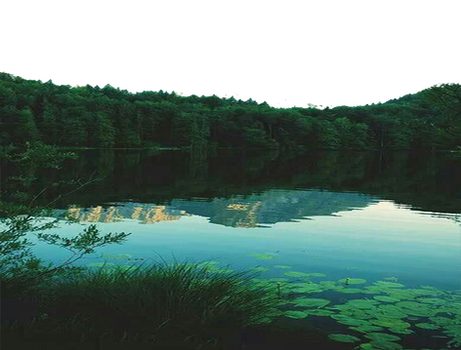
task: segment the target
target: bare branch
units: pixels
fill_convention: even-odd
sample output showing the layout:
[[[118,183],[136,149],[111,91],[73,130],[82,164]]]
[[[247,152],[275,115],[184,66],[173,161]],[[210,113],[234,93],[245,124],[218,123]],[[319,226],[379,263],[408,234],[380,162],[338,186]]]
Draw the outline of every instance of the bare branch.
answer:
[[[74,193],[80,190],[84,187],[85,187],[94,182],[101,180],[104,177],[100,177],[93,179],[91,178],[94,176],[95,172],[93,172],[90,177],[90,180],[87,181],[83,183],[80,183],[80,180],[78,180],[79,186],[71,191],[68,192],[64,194],[59,195],[59,196],[45,206],[45,207],[49,207],[64,197],[65,197]]]

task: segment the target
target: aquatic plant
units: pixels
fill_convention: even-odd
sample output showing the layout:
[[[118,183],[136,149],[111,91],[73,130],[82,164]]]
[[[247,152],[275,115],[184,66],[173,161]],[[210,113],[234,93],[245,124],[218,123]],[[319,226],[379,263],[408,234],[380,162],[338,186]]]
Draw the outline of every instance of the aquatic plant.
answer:
[[[328,337],[333,340],[335,341],[348,343],[352,343],[360,341],[360,339],[354,336],[346,334],[330,334]]]
[[[296,307],[317,308],[321,308],[329,304],[330,302],[329,300],[316,298],[297,298],[291,301]]]
[[[395,298],[394,298],[387,296],[374,296],[373,298],[376,300],[383,302],[394,303],[399,301],[401,299]]]
[[[288,271],[287,265],[275,265],[283,268],[278,268],[285,277],[258,278],[253,274],[247,283],[254,288],[265,292],[266,297],[272,301],[272,305],[266,309],[266,313],[254,319],[253,324],[268,324],[279,318],[288,318],[296,322],[307,322],[312,317],[329,317],[345,327],[344,329],[363,335],[367,342],[360,344],[356,348],[368,350],[402,349],[401,337],[423,331],[437,332],[437,336],[448,337],[446,342],[455,347],[461,343],[461,310],[461,297],[454,293],[448,293],[429,286],[420,286],[416,288],[406,288],[404,284],[391,280],[377,281],[369,285],[365,279],[356,277],[345,278],[335,281],[324,280],[317,282],[311,282],[310,277],[322,278],[326,275],[318,272]],[[208,261],[198,264],[169,264],[170,268],[202,269],[209,276],[225,276],[234,272],[228,268],[221,268],[219,261]],[[137,268],[132,265],[117,265],[97,263],[93,267],[102,266],[105,273],[119,273]],[[330,334],[330,340],[353,343],[361,341],[358,336],[347,334]],[[340,304],[337,299],[323,298],[322,295],[336,295],[333,293],[352,294],[354,299],[347,298]],[[269,268],[262,266],[251,268],[249,273],[266,272]],[[274,255],[268,253],[262,260],[270,260]],[[208,281],[209,277],[203,277],[202,281]],[[327,291],[334,294],[321,294]],[[307,296],[315,293],[315,297]]]
[[[288,277],[299,278],[305,278],[310,277],[310,274],[308,273],[302,272],[288,271],[290,272],[285,272],[284,275]]]
[[[324,289],[321,285],[312,283],[294,283],[288,286],[290,287],[290,292],[295,293],[304,293],[302,294],[313,293],[322,292]]]
[[[346,278],[338,281],[339,283],[347,285],[352,285],[363,284],[367,282],[365,279],[357,278]]]
[[[81,329],[90,334],[108,332],[115,337],[127,333],[139,333],[146,337],[154,336],[158,339],[172,336],[184,339],[192,335],[205,339],[216,332],[232,331],[248,325],[268,322],[268,315],[278,315],[274,310],[278,302],[277,296],[250,282],[255,275],[244,271],[219,273],[209,270],[209,264],[188,264],[158,264],[149,266],[139,265],[122,270],[117,266],[110,270],[101,268],[88,270],[80,276],[73,276],[57,281],[43,289],[41,295],[43,310],[51,317],[43,324],[54,327],[57,332],[68,332],[77,323],[81,325]]]
[[[383,288],[401,288],[405,287],[404,285],[399,283],[386,281],[376,281],[378,282],[374,282],[373,285]]]
[[[288,310],[284,312],[284,316],[295,319],[302,319],[307,317],[308,315],[306,312],[293,310]]]
[[[434,330],[439,329],[439,326],[434,324],[428,323],[419,323],[415,324],[415,326],[420,328],[430,330]]]
[[[315,316],[330,316],[332,315],[332,311],[321,309],[310,309],[308,310],[304,310],[304,312],[310,315]]]

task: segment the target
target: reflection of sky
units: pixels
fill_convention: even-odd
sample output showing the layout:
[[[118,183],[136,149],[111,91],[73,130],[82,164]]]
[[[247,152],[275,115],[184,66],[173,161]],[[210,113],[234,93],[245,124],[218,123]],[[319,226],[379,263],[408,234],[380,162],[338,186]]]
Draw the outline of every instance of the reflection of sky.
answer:
[[[373,204],[362,210],[356,210],[349,212],[336,213],[342,218],[341,225],[345,229],[334,233],[341,236],[346,228],[349,228],[348,239],[380,239],[388,241],[406,242],[423,243],[437,245],[461,246],[461,227],[454,222],[456,215],[452,215],[451,219],[447,214],[447,218],[431,217],[423,213],[402,208],[390,201],[383,201]],[[320,218],[314,218],[314,222],[311,226],[317,226],[316,223],[320,225],[328,232],[328,227],[337,227],[338,221],[333,218],[324,217]]]
[[[311,219],[297,222],[280,222],[267,229],[253,228],[249,229],[210,224],[207,218],[198,216],[185,216],[181,220],[160,222],[153,225],[140,225],[137,220],[126,220],[118,222],[98,224],[103,232],[125,231],[133,233],[125,244],[99,249],[106,254],[131,254],[136,257],[155,257],[157,253],[168,259],[174,255],[179,260],[187,258],[197,260],[217,260],[237,268],[244,268],[260,265],[268,267],[279,264],[292,265],[296,271],[322,272],[332,279],[355,277],[376,280],[392,276],[397,277],[402,283],[410,285],[434,285],[442,288],[461,289],[461,228],[455,221],[448,218],[433,217],[398,206],[389,201],[382,201],[361,209],[340,212],[333,216],[316,216]],[[36,247],[40,256],[53,260],[63,260],[66,252],[57,252],[54,247]],[[273,260],[263,261],[252,258],[247,254],[270,252],[277,254]],[[67,234],[75,233],[82,228],[76,224],[62,227]],[[95,262],[96,255],[86,258],[83,262]]]

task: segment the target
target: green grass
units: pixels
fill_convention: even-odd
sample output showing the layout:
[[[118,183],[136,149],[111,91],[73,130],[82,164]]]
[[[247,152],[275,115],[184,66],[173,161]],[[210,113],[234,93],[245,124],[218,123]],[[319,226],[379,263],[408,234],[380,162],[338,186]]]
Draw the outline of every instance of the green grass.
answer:
[[[128,269],[110,268],[89,269],[80,274],[59,279],[40,288],[39,296],[42,317],[36,320],[29,326],[35,334],[45,334],[56,339],[64,335],[84,337],[99,337],[103,334],[115,341],[130,341],[134,339],[161,344],[195,344],[193,348],[199,348],[205,344],[218,343],[247,327],[261,322],[277,303],[277,297],[266,289],[254,286],[250,281],[256,274],[243,271],[221,273],[216,273],[206,265],[179,263],[171,264],[161,263],[148,266],[140,265]]]

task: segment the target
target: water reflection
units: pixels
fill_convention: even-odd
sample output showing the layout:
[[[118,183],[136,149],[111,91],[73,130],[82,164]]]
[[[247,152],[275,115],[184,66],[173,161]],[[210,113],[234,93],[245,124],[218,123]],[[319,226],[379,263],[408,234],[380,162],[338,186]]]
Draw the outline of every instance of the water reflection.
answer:
[[[79,160],[70,162],[61,170],[40,171],[36,169],[29,169],[30,175],[37,178],[26,191],[33,193],[48,187],[47,193],[41,198],[45,203],[67,189],[54,188],[53,183],[64,183],[78,179],[82,181],[96,174],[100,179],[91,186],[63,198],[55,205],[62,210],[68,210],[71,217],[91,222],[110,222],[126,219],[134,219],[144,223],[178,220],[185,215],[198,215],[208,218],[211,223],[235,227],[259,227],[324,215],[333,215],[337,212],[366,207],[378,200],[390,200],[401,207],[424,212],[439,217],[457,218],[450,215],[461,213],[461,161],[448,154],[439,153],[421,154],[402,152],[383,154],[372,152],[314,152],[303,154],[269,152],[258,154],[224,151],[211,155],[202,150],[191,154],[183,152],[123,151],[106,150],[81,152]],[[11,164],[2,164],[2,181],[18,172]]]
[[[115,222],[127,219],[136,220],[143,224],[150,224],[165,221],[179,220],[183,216],[197,215],[208,218],[211,223],[234,227],[252,228],[275,224],[279,222],[291,222],[317,216],[333,215],[337,212],[363,208],[376,201],[374,197],[357,193],[339,193],[317,190],[308,191],[282,190],[272,189],[259,194],[255,194],[247,196],[233,196],[229,198],[214,198],[210,200],[202,198],[194,198],[190,200],[172,199],[169,205],[161,205],[125,202],[107,206],[99,206],[87,208],[72,206],[65,211],[56,211],[57,215],[65,213],[68,218],[86,222]]]
[[[37,185],[28,189],[33,193],[56,182],[87,178],[96,171],[101,179],[91,187],[62,198],[54,212],[79,220],[80,224],[64,225],[53,232],[72,235],[82,230],[81,224],[97,223],[102,232],[133,232],[126,243],[103,248],[96,254],[84,258],[78,263],[92,267],[104,265],[104,259],[125,268],[137,262],[164,257],[200,261],[211,260],[223,269],[253,269],[262,273],[258,283],[283,283],[289,296],[280,317],[310,321],[332,335],[333,340],[345,340],[336,333],[342,333],[361,341],[379,343],[379,339],[369,337],[369,332],[378,331],[389,339],[400,339],[407,348],[440,348],[455,340],[460,344],[459,315],[452,312],[459,309],[459,271],[461,192],[461,161],[444,154],[396,153],[392,154],[323,152],[300,155],[271,153],[256,155],[233,152],[210,154],[123,152],[85,152],[77,162],[70,163],[61,171],[38,172],[33,169],[29,172],[38,178]],[[65,261],[67,252],[38,244],[34,249],[46,261]],[[436,326],[447,338],[431,338]],[[3,177],[16,173],[12,166],[3,168]],[[58,193],[50,190],[42,200],[47,201]],[[390,348],[403,348],[397,342]]]
[[[96,170],[102,179],[85,191],[78,192],[62,200],[59,211],[84,222],[101,222],[103,230],[134,232],[129,241],[117,252],[149,257],[153,250],[161,255],[200,259],[222,256],[222,261],[242,267],[252,266],[243,256],[254,253],[276,252],[281,264],[308,264],[311,269],[317,265],[320,272],[328,271],[343,279],[346,268],[359,267],[363,278],[399,277],[411,284],[425,283],[442,287],[459,288],[453,277],[460,275],[453,265],[459,266],[459,219],[461,211],[461,161],[446,154],[417,154],[401,152],[381,155],[371,152],[319,152],[300,155],[273,152],[257,155],[234,152],[192,155],[184,152],[164,152],[156,153],[128,151],[103,153],[85,152],[77,162],[69,163],[64,172],[51,172],[41,181],[62,180],[78,177],[84,178]]]

